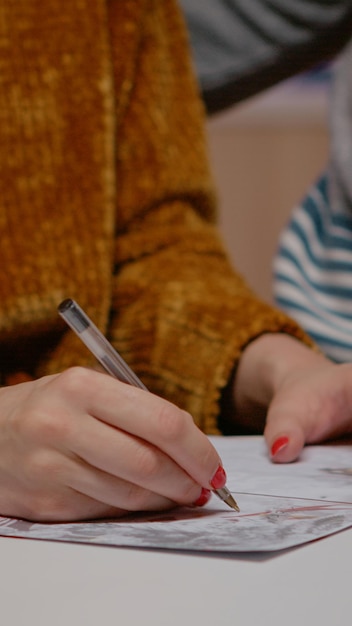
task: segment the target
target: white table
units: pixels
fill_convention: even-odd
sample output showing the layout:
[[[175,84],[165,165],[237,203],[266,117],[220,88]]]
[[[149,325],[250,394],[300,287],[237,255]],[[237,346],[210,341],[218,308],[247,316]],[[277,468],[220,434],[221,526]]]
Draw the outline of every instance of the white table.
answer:
[[[221,557],[135,550],[18,539],[0,538],[0,624],[5,626],[103,626],[112,624],[120,626],[191,626],[283,626],[350,626],[352,622],[352,529],[301,547],[283,552],[267,559],[260,557]]]

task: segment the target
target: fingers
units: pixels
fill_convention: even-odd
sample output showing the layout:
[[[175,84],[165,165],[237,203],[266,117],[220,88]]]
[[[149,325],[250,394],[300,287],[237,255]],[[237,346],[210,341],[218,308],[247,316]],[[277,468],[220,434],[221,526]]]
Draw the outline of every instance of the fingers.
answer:
[[[134,511],[163,510],[173,508],[178,503],[142,487],[101,471],[73,455],[65,456],[59,452],[46,449],[40,449],[25,455],[22,470],[18,472],[20,480],[12,479],[2,485],[0,492],[0,510],[2,515],[46,522],[59,522],[107,517],[120,517]],[[191,503],[195,506],[203,506],[211,495],[197,485],[195,501]]]
[[[280,463],[285,463],[295,461],[299,456],[304,446],[306,439],[306,433],[304,428],[295,415],[290,418],[290,415],[283,416],[275,413],[275,410],[272,414],[268,414],[267,424],[264,431],[264,435],[268,448],[270,457],[273,462]]]
[[[107,505],[98,500],[93,499],[86,495],[72,490],[71,491],[65,490],[63,492],[53,491],[49,492],[44,490],[37,493],[30,492],[22,493],[21,506],[17,502],[2,504],[0,503],[2,515],[9,517],[17,517],[31,521],[46,523],[61,523],[75,521],[92,520],[106,518],[118,518],[128,513],[128,512],[112,506]]]
[[[83,461],[74,457],[69,458],[57,453],[49,453],[45,450],[37,453],[27,467],[27,475],[32,485],[36,486],[34,490],[28,486],[22,497],[22,504],[24,508],[26,518],[44,521],[65,521],[79,519],[89,519],[105,517],[120,517],[132,511],[162,510],[174,507],[176,503],[136,485],[127,482],[120,478],[108,474],[88,465]],[[199,486],[196,493],[200,493]]]
[[[95,432],[88,432],[88,424],[80,423],[79,432],[75,433],[78,454],[105,471],[110,472],[114,462],[120,465],[119,471],[123,472],[123,464],[131,472],[131,460],[134,465],[136,460],[150,468],[145,471],[151,474],[155,471],[154,464],[158,463],[157,474],[164,470],[165,480],[170,491],[170,480],[174,472],[174,467],[170,463],[170,459],[198,484],[207,489],[220,464],[219,455],[209,440],[195,425],[191,416],[174,405],[148,392],[122,383],[105,374],[79,368],[73,368],[62,375],[60,384],[64,385],[69,404],[76,403],[83,405],[84,412],[94,418],[98,425],[111,425],[112,429],[95,428],[90,421],[90,428]],[[169,460],[162,456],[151,458],[151,448],[144,447],[144,461],[140,460],[143,453],[139,447],[136,456],[135,443],[130,439],[122,437],[122,432],[149,443],[170,458]],[[184,484],[179,486],[179,491],[186,493],[188,488],[186,481],[180,474]],[[107,466],[100,457],[104,450],[107,450]],[[98,436],[101,440],[100,446],[90,444]],[[119,454],[113,454],[114,445],[118,446]],[[114,434],[114,429],[118,429],[118,437],[109,438]],[[133,479],[129,473],[126,479]],[[153,470],[148,466],[153,463]],[[83,430],[85,426],[86,440]],[[121,445],[117,442],[119,437]]]
[[[126,501],[125,492],[120,494],[119,506],[126,507],[130,510],[142,510],[146,507],[145,490],[152,492],[179,504],[190,504],[198,499],[200,492],[200,485],[170,457],[155,446],[142,439],[103,423],[87,415],[81,431],[80,437],[72,441],[71,450],[90,466],[98,469],[108,475],[121,478],[123,482],[123,487],[125,491],[125,480],[128,484],[129,496]],[[115,487],[122,489],[122,483],[116,483]],[[135,485],[134,492],[131,485]],[[99,489],[96,495],[100,496]]]
[[[352,369],[351,364],[336,365],[324,361],[322,365],[319,359],[318,365],[314,369],[299,371],[292,376],[288,377],[274,398],[268,410],[266,427],[264,433],[271,457],[274,462],[289,462],[297,459],[305,444],[311,444],[338,437],[351,432],[352,426],[352,396],[351,391]]]
[[[142,487],[134,483],[126,481],[121,478],[96,469],[82,462],[78,466],[75,459],[69,469],[68,483],[74,491],[83,494],[96,502],[102,502],[105,506],[109,506],[115,511],[119,511],[119,516],[128,512],[158,510],[162,510],[169,509],[176,506],[177,502]],[[195,500],[200,496],[200,488],[198,485],[195,491],[196,496]]]

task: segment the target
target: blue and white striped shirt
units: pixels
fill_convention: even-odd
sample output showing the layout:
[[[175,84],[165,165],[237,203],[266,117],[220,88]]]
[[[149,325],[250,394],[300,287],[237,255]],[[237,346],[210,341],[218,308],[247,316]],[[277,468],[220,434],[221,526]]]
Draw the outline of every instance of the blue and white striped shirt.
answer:
[[[295,209],[287,226],[280,237],[279,246],[273,265],[274,281],[274,298],[277,305],[299,322],[326,355],[338,362],[352,361],[352,214],[331,209],[327,191],[327,177],[323,176],[311,189],[304,201]]]

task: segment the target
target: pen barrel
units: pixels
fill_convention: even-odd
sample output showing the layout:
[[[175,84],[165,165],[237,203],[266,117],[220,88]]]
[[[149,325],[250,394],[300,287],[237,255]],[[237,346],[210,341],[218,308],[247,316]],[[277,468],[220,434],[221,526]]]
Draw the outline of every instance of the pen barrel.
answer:
[[[58,306],[58,312],[70,327],[78,336],[107,372],[115,378],[130,385],[147,390],[143,383],[109,342],[81,308],[73,299],[66,299]]]

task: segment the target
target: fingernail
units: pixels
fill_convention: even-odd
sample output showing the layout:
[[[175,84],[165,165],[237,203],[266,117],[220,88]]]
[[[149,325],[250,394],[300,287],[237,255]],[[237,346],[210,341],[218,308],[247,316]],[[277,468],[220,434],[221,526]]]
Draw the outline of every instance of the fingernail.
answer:
[[[214,489],[219,489],[225,486],[227,477],[224,469],[221,464],[219,466],[211,481],[210,482],[211,487]]]
[[[281,436],[275,440],[271,448],[271,455],[272,457],[276,456],[278,452],[282,450],[288,445],[289,441],[288,437],[286,436]]]
[[[211,492],[209,489],[203,488],[202,487],[201,493],[199,497],[193,504],[193,506],[198,507],[204,506],[209,500],[211,496]]]

